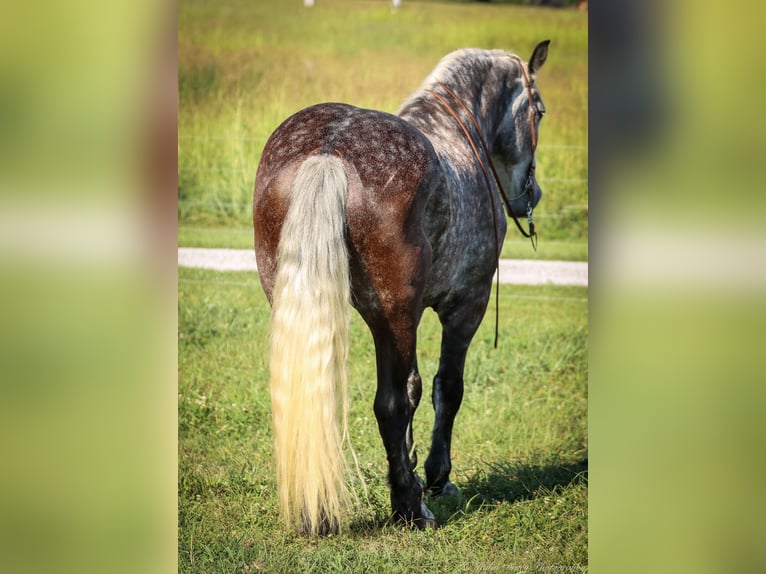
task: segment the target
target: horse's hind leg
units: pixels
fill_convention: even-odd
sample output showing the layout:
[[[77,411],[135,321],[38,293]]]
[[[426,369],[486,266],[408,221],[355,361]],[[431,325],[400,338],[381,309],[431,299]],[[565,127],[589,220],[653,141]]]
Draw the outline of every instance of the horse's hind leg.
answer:
[[[393,514],[400,520],[420,528],[424,528],[436,524],[433,515],[423,503],[424,484],[415,474],[416,458],[414,454],[412,434],[412,422],[422,394],[422,384],[417,365],[416,351],[417,329],[422,312],[422,296],[431,254],[430,248],[423,237],[421,243],[396,245],[395,240],[385,242],[389,249],[394,245],[396,257],[390,257],[400,265],[385,265],[385,272],[361,273],[357,276],[370,276],[374,284],[366,288],[361,279],[355,290],[355,303],[371,330],[375,344],[378,381],[374,408],[379,430],[386,452],[389,468],[388,476]]]
[[[423,503],[424,485],[414,472],[417,461],[413,450],[412,435],[412,420],[420,399],[422,385],[415,358],[415,333],[417,322],[415,319],[406,331],[378,331],[374,333],[377,360],[378,384],[374,407],[380,433],[386,450],[389,467],[389,481],[391,492],[391,505],[395,516],[406,523],[422,528],[435,525],[434,516]]]
[[[432,401],[435,411],[435,419],[430,452],[425,464],[427,490],[436,495],[457,495],[457,490],[449,479],[451,468],[451,440],[454,421],[462,402],[464,386],[463,376],[466,356],[469,345],[481,321],[487,303],[478,303],[473,305],[456,307],[449,311],[440,311],[439,315],[443,328],[439,369],[433,383]]]

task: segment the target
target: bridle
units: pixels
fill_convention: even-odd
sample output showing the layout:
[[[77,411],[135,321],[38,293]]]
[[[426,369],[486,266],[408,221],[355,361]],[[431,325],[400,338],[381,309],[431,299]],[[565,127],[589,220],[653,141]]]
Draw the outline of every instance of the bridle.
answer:
[[[445,91],[467,114],[476,130],[481,145],[508,214],[513,220],[522,235],[531,240],[534,249],[536,250],[537,240],[532,214],[533,210],[533,199],[536,162],[534,155],[538,144],[538,135],[535,120],[535,110],[533,106],[533,95],[528,74],[521,61],[516,55],[508,56],[517,63],[522,75],[528,99],[528,112],[531,137],[533,159],[528,170],[524,188],[521,194],[510,199],[505,191],[492,160],[484,135],[474,115],[468,107],[454,91],[446,85],[440,82],[436,84]],[[438,99],[456,121],[463,132],[482,170],[494,205],[487,169],[478,151],[474,140],[465,124],[451,105],[442,95],[431,89],[424,90]],[[529,232],[525,231],[511,209],[510,201],[524,195],[528,196],[527,215],[529,227]]]
[[[535,251],[537,246],[537,236],[532,215],[533,211],[533,199],[536,163],[535,155],[538,139],[530,80],[521,60],[515,56],[509,56],[517,63],[523,78],[528,99],[528,111],[532,142],[532,161],[528,170],[524,188],[520,195],[509,199],[498,175],[482,131],[473,113],[457,94],[445,84],[440,82],[436,84],[449,95],[467,114],[474,126],[496,184],[508,214],[512,218],[518,229],[524,237],[529,238]],[[450,115],[454,118],[464,134],[483,173],[492,206],[492,213],[495,237],[495,252],[497,264],[496,312],[495,337],[494,345],[497,349],[499,324],[499,278],[500,244],[494,196],[487,168],[467,127],[453,107],[444,96],[431,89],[424,90],[439,100]],[[511,208],[511,201],[527,194],[527,216],[529,228],[529,232],[525,231]]]

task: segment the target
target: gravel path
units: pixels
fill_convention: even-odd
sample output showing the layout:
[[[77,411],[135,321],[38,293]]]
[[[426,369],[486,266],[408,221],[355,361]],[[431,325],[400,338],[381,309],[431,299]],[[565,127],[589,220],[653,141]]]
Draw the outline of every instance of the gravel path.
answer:
[[[500,283],[536,285],[544,284],[588,286],[588,262],[578,262],[531,260],[510,260],[502,259],[500,263]],[[257,271],[254,252],[249,250],[193,248],[178,248],[178,266],[210,269],[220,271]]]

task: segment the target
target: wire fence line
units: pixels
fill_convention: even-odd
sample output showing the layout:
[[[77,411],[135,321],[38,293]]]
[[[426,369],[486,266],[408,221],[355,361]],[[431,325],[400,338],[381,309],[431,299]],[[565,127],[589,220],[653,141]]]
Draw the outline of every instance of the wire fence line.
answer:
[[[236,281],[224,279],[195,279],[179,278],[177,284],[230,286],[237,287],[250,287],[258,290],[263,289],[259,280],[243,281]],[[588,302],[588,297],[582,297],[555,296],[537,295],[530,295],[510,294],[501,290],[500,299],[517,299],[547,301],[561,301]]]
[[[254,170],[250,168],[235,168],[213,167],[208,168],[202,167],[179,167],[177,171],[182,172],[215,173],[247,173],[254,172]],[[587,183],[589,178],[541,178],[543,177],[537,179],[538,181],[543,182],[568,183]]]
[[[244,228],[232,228],[228,227],[224,228],[218,227],[200,227],[192,225],[181,225],[177,227],[178,231],[185,231],[202,232],[250,235],[254,232],[251,227]],[[587,238],[582,240],[569,240],[565,241],[561,240],[550,240],[546,243],[555,243],[566,244],[577,243],[588,244]],[[530,242],[525,239],[519,239],[518,242],[523,244],[527,244]],[[505,243],[518,240],[506,239]]]
[[[181,205],[207,207],[236,207],[240,208],[245,207],[252,207],[252,203],[248,202],[232,202],[214,201],[192,200],[179,199],[177,204]],[[588,204],[572,204],[570,205],[562,206],[561,210],[570,211],[588,210]],[[548,214],[547,217],[553,217],[555,214]]]
[[[260,137],[234,136],[216,135],[198,135],[180,134],[177,136],[179,140],[194,140],[227,141],[264,141],[268,138]],[[589,145],[583,144],[575,144],[571,145],[561,144],[540,144],[539,149],[570,149],[587,150]]]

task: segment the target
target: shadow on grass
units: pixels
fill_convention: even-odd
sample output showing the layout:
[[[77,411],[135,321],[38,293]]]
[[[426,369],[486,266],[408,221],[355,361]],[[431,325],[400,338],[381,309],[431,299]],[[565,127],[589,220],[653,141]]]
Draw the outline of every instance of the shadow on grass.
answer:
[[[499,503],[512,503],[536,499],[541,496],[546,496],[571,486],[587,485],[588,477],[588,458],[576,462],[544,465],[535,465],[519,463],[488,463],[467,480],[457,485],[460,492],[459,496],[443,498],[429,498],[426,502],[435,515],[441,526],[457,521],[462,517],[484,509],[493,507]]]
[[[469,478],[456,484],[459,490],[458,496],[440,498],[427,496],[425,503],[434,514],[440,527],[446,526],[478,511],[495,508],[499,502],[512,503],[536,499],[541,496],[547,496],[572,486],[587,485],[588,477],[588,458],[572,463],[537,465],[518,463],[488,463]],[[402,524],[397,522],[391,515],[379,514],[373,518],[357,520],[351,524],[351,532],[357,537],[373,536],[387,530],[398,531],[402,529]]]

